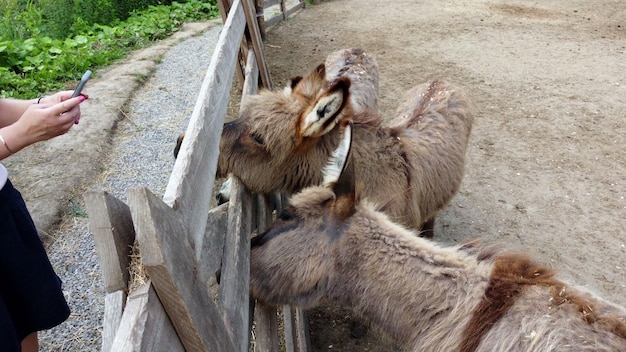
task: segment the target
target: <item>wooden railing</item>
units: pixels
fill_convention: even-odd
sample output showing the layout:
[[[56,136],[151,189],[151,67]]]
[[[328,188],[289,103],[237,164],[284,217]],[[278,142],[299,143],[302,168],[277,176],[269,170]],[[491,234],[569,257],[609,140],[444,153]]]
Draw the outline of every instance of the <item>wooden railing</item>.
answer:
[[[308,330],[302,310],[284,306],[280,313],[274,308],[252,302],[249,298],[250,235],[264,230],[272,222],[274,205],[271,196],[250,194],[238,180],[233,179],[230,202],[210,210],[220,140],[235,71],[242,81],[242,97],[256,93],[260,83],[269,89],[273,85],[265,61],[257,8],[252,0],[221,0],[220,4],[224,25],[202,86],[164,195],[162,199],[146,188],[128,189],[128,205],[105,192],[87,192],[85,199],[101,265],[106,293],[102,351],[250,351],[251,328],[254,324],[255,351],[279,351],[279,335],[284,337],[283,347],[287,351],[309,351]],[[131,248],[138,243],[142,268],[147,272],[148,280],[129,292]],[[212,276],[221,269],[221,279],[217,294],[213,294]],[[281,335],[278,328],[278,316],[284,317],[284,330]]]

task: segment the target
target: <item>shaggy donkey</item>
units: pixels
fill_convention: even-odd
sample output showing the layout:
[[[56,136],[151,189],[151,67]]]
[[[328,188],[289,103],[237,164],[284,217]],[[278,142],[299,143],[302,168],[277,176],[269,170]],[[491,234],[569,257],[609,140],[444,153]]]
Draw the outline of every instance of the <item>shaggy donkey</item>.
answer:
[[[379,75],[377,61],[363,50],[358,48],[341,49],[328,55],[324,64],[318,66],[315,70],[305,77],[300,76],[293,78],[284,90],[265,94],[272,95],[285,96],[294,98],[293,104],[305,104],[309,101],[313,101],[318,91],[325,85],[341,77],[348,77],[351,81],[349,99],[354,113],[368,110],[377,111],[379,95]],[[228,201],[230,193],[231,178],[228,178],[221,187],[217,195],[218,204]],[[174,153],[176,157],[181,144],[183,136],[179,136]],[[259,118],[266,116],[261,114]],[[277,123],[274,119],[271,123]],[[258,124],[264,121],[257,121]],[[265,177],[270,176],[265,173]]]
[[[425,229],[430,231],[435,213],[446,205],[458,189],[463,176],[465,153],[473,120],[468,101],[460,89],[441,81],[434,81],[411,90],[397,118],[386,123],[374,110],[355,111],[355,103],[348,97],[361,91],[351,86],[352,78],[347,75],[342,75],[328,83],[324,64],[302,79],[293,81],[291,87],[282,91],[264,91],[247,99],[243,104],[239,118],[224,125],[221,140],[217,171],[218,177],[231,173],[241,179],[249,190],[260,193],[286,192],[293,193],[305,187],[321,183],[324,164],[340,141],[339,127],[349,122],[354,124],[354,146],[355,172],[364,184],[364,193],[395,221],[416,229],[425,224]]]
[[[571,286],[555,278],[551,270],[534,262],[525,255],[485,248],[479,249],[472,244],[459,247],[442,247],[396,224],[366,201],[360,201],[354,185],[354,174],[350,162],[340,177],[330,175],[323,186],[308,188],[291,198],[291,204],[267,232],[252,239],[250,284],[252,298],[271,304],[289,304],[311,309],[324,301],[337,303],[365,317],[410,351],[578,351],[626,351],[626,310]],[[357,174],[357,189],[364,186]]]

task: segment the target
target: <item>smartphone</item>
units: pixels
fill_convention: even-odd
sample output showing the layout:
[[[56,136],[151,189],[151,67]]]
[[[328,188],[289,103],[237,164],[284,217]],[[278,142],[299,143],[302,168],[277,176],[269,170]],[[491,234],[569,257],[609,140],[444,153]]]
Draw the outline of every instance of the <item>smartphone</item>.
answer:
[[[89,79],[91,75],[92,72],[89,70],[87,70],[83,75],[81,79],[72,96],[72,98],[77,97],[81,92],[86,83]]]

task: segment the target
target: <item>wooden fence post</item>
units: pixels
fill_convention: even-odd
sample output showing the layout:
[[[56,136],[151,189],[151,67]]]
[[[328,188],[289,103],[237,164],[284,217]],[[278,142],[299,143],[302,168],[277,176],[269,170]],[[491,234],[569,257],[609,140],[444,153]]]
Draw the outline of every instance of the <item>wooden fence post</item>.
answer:
[[[176,212],[145,188],[131,189],[128,195],[131,212],[136,229],[144,266],[169,317],[187,351],[219,351],[230,352],[234,351],[233,337],[226,328],[221,314],[208,291],[208,284],[198,277],[194,253],[187,237],[187,230]]]
[[[183,352],[185,350],[179,339],[150,282],[147,282],[134,290],[129,296],[124,315],[120,323],[119,331],[112,344],[111,351],[118,352],[124,351],[143,352]]]
[[[265,88],[271,90],[273,86],[265,58],[263,46],[256,17],[255,6],[253,6],[252,0],[242,0],[242,2],[251,39],[253,49],[256,56],[261,80]]]
[[[256,339],[255,352],[279,351],[278,328],[278,317],[276,308],[258,302],[255,306],[255,316],[256,326],[255,324]],[[273,218],[272,209],[274,203],[270,200],[270,196],[257,195],[257,233],[262,233],[271,225]]]
[[[250,195],[239,180],[233,177],[232,179],[228,213],[228,234],[224,246],[224,254],[222,258],[222,272],[219,293],[219,302],[224,314],[224,319],[236,338],[235,342],[237,346],[234,351],[247,352],[249,348],[249,328],[250,324],[249,307],[249,274],[250,235],[252,231],[252,207]]]
[[[258,22],[259,30],[262,40],[266,40],[266,29],[264,17],[264,0],[255,0],[255,5],[256,17]]]
[[[102,340],[102,351],[106,352],[110,351],[121,320],[126,300],[126,294],[128,290],[129,274],[128,268],[130,261],[131,250],[135,239],[135,234],[129,207],[121,201],[105,192],[86,192],[84,196],[86,208],[89,215],[90,229],[94,236],[95,247],[98,254],[106,294],[105,301]]]

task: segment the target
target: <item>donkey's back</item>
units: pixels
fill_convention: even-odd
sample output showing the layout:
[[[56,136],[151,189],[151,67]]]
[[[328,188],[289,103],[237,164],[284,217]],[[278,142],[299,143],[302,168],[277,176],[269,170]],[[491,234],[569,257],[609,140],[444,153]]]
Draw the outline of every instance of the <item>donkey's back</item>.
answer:
[[[415,219],[402,222],[409,225],[423,223],[433,219],[437,211],[443,209],[457,192],[463,179],[466,151],[474,118],[471,105],[463,90],[445,81],[436,80],[417,86],[408,91],[394,118],[386,123],[391,135],[398,139],[407,160],[407,172],[411,181],[408,202],[403,214],[413,214]]]
[[[362,49],[358,48],[352,48],[348,49],[341,49],[330,54],[325,60],[326,74],[326,81],[331,82],[342,76],[348,77],[351,82],[351,102],[353,109],[357,112],[369,109],[377,110],[378,106],[379,92],[379,75],[378,66],[376,60]]]

